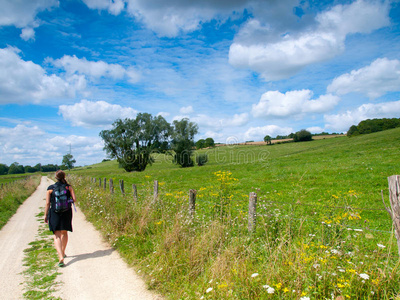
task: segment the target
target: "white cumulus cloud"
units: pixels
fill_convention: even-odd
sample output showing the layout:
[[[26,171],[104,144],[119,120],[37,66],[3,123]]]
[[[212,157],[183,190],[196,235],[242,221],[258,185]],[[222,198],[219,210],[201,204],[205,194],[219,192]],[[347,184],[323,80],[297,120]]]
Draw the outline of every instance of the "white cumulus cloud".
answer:
[[[252,106],[252,113],[255,117],[262,118],[276,117],[279,118],[285,118],[293,116],[298,116],[300,117],[307,113],[323,113],[331,110],[339,103],[340,99],[339,97],[330,94],[321,96],[313,101],[313,92],[309,90],[299,90],[297,91],[289,91],[284,94],[278,91],[268,91],[262,95],[260,101]]]
[[[20,51],[15,48],[9,47],[0,50],[0,104],[13,103],[39,103],[46,99],[50,99],[74,97],[76,92],[84,88],[85,84],[80,77],[71,77],[69,81],[66,80],[53,74],[48,75],[42,67],[30,61],[25,61],[19,56]]]
[[[343,113],[338,114],[324,115],[325,127],[328,129],[341,132],[346,131],[353,125],[356,125],[363,120],[367,119],[380,118],[398,118],[400,114],[400,100],[398,101],[387,102],[379,103],[372,103],[364,104],[353,110],[349,110]]]
[[[371,98],[376,98],[392,91],[400,91],[400,61],[396,59],[392,60],[385,58],[379,58],[370,64],[370,65],[340,76],[334,79],[327,89],[331,93],[337,93],[338,95],[342,95],[354,92],[365,94]]]
[[[24,165],[29,165],[33,166],[39,163],[46,164],[61,164],[63,156],[69,152],[71,145],[73,157],[77,160],[77,165],[89,164],[99,162],[105,157],[103,150],[103,144],[100,137],[89,137],[73,135],[63,136],[59,135],[53,136],[37,126],[31,126],[23,124],[19,124],[12,128],[4,127],[0,127],[0,152],[1,162],[9,165],[14,162]]]
[[[114,15],[118,15],[125,8],[125,4],[126,4],[124,0],[83,0],[83,1],[89,8],[93,9],[106,10],[110,13]]]
[[[73,126],[80,126],[89,128],[110,126],[116,119],[135,118],[138,112],[130,107],[123,107],[119,105],[113,104],[103,101],[90,101],[83,99],[81,102],[70,105],[61,105],[59,108],[59,112],[63,117],[66,120],[70,121]]]
[[[263,39],[261,34],[260,38],[248,39],[241,39],[240,31],[236,41],[231,45],[229,53],[229,61],[233,66],[241,68],[248,68],[260,73],[265,80],[278,80],[290,77],[308,65],[328,60],[344,51],[346,35],[357,33],[368,33],[372,31],[390,25],[388,2],[374,2],[362,0],[358,0],[348,5],[337,5],[328,11],[322,12],[315,19],[317,25],[313,28],[297,33],[285,33],[278,37]],[[257,36],[263,26],[257,20],[249,22],[242,30],[246,30],[246,36]],[[266,24],[263,30],[268,32],[270,28]]]
[[[192,106],[186,106],[188,107],[183,107],[180,109],[180,113],[183,114],[190,114],[194,112],[194,110]]]
[[[35,33],[34,28],[38,26],[38,21],[35,16],[40,12],[54,7],[58,7],[60,1],[54,0],[20,0],[16,1],[4,0],[0,0],[0,26],[14,26],[18,28],[22,28],[21,39],[28,40],[34,38]]]
[[[103,77],[107,78],[111,78],[115,80],[121,80],[126,78],[129,82],[134,83],[138,81],[140,76],[132,67],[126,68],[118,64],[110,64],[103,61],[89,61],[85,58],[80,59],[75,56],[66,55],[61,58],[56,60],[48,59],[48,61],[56,66],[64,69],[67,73],[67,75],[80,74],[85,75],[91,79],[97,79]]]

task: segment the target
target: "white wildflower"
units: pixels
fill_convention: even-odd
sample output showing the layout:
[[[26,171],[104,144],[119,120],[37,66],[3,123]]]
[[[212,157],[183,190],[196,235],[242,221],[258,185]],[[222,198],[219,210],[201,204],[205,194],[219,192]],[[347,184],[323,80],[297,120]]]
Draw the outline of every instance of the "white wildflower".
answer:
[[[346,271],[342,268],[340,268],[339,270],[340,272],[344,272]]]
[[[301,297],[300,300],[310,300],[310,297]]]
[[[370,279],[369,278],[369,275],[364,273],[359,274],[360,277],[366,280]]]
[[[214,289],[210,287],[210,289],[209,287],[206,291],[206,293],[212,292],[211,291]]]
[[[378,247],[383,249],[383,248],[387,247],[381,244],[377,244]]]
[[[250,276],[253,278],[258,276],[260,274],[256,273],[254,273]]]
[[[361,229],[354,229],[354,231],[360,232],[364,231]]]
[[[273,294],[275,291],[275,289],[271,287],[270,286],[267,290],[268,294]]]

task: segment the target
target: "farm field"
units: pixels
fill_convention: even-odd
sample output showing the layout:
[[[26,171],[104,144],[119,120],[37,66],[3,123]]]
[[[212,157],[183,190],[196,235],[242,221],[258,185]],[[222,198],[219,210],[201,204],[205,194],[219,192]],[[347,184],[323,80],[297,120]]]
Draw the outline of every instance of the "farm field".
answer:
[[[140,173],[127,173],[112,161],[76,169],[70,175],[78,193],[81,208],[119,252],[146,277],[150,286],[173,299],[390,299],[399,297],[400,289],[398,285],[400,274],[396,240],[392,231],[392,222],[382,203],[381,189],[388,206],[388,188],[387,177],[400,173],[400,128],[352,138],[339,137],[308,142],[255,146],[227,146],[199,151],[208,154],[210,160],[205,166],[182,169],[171,163],[172,157],[157,153],[155,163]],[[247,229],[249,192],[258,193],[256,230],[250,234]],[[197,191],[195,217],[188,216],[188,195],[190,188]],[[99,187],[98,178],[114,179],[115,191],[113,195]],[[159,181],[159,200],[152,201],[153,180]],[[119,179],[124,179],[126,195],[122,196],[118,188]],[[138,187],[138,199],[137,204],[132,195],[132,183]],[[90,179],[96,177],[94,184]]]

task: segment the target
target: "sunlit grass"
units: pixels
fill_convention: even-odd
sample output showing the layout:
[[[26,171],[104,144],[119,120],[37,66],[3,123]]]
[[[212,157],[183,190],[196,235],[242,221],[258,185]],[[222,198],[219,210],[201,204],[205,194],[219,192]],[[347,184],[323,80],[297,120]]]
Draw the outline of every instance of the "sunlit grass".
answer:
[[[82,210],[129,262],[135,265],[140,274],[144,274],[151,288],[157,289],[172,299],[392,299],[398,296],[400,275],[396,241],[393,234],[391,221],[383,206],[379,191],[384,190],[387,198],[387,177],[399,173],[400,129],[353,138],[342,137],[328,140],[267,146],[253,146],[223,147],[207,150],[209,161],[205,166],[183,169],[163,160],[163,156],[159,155],[155,164],[141,173],[126,173],[113,162],[95,165],[88,169],[75,172],[86,177],[71,177],[78,194]],[[90,181],[88,177],[124,179],[126,195],[122,197],[117,186],[114,195]],[[256,192],[258,196],[256,230],[251,234],[247,231],[249,192]],[[197,189],[196,214],[192,219],[188,213],[188,189]],[[154,179],[160,182],[159,200],[154,202],[152,196]],[[138,186],[139,202],[135,202],[128,187],[134,183]]]

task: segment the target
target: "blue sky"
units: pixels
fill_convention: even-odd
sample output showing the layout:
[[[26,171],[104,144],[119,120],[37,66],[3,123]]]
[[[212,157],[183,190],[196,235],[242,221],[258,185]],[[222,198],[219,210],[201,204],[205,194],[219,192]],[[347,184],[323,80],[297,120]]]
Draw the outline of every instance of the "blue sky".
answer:
[[[0,163],[29,165],[53,163],[60,164],[70,145],[78,166],[100,162],[105,156],[99,132],[108,128],[118,118],[134,118],[139,111],[164,116],[169,122],[186,117],[200,126],[196,139],[212,137],[216,142],[262,140],[265,135],[285,135],[305,128],[313,132],[346,132],[350,126],[368,118],[400,118],[400,1],[381,1],[359,0],[355,1],[251,0],[48,0],[0,0],[0,129]]]

